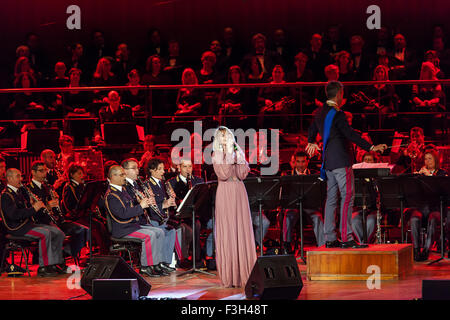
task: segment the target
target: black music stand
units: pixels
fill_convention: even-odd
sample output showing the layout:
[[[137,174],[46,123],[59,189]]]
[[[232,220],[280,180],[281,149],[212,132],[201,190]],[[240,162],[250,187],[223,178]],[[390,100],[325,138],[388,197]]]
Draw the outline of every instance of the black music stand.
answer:
[[[89,255],[89,263],[91,263],[92,255],[92,215],[97,205],[100,198],[106,191],[108,187],[106,180],[99,180],[97,181],[91,181],[86,184],[79,202],[76,208],[77,213],[81,213],[88,212],[89,216],[89,248],[90,246]]]
[[[249,202],[250,208],[255,209],[255,206],[258,205],[259,215],[260,235],[260,251],[262,257],[264,255],[263,250],[263,231],[262,214],[263,206],[265,210],[272,210],[277,208],[279,203],[280,179],[279,177],[251,177],[244,180],[244,183],[247,191]]]
[[[281,177],[281,188],[280,195],[281,205],[283,209],[299,209],[299,221],[301,253],[300,259],[306,264],[306,259],[304,255],[303,218],[303,208],[307,208],[316,209],[321,208],[325,198],[326,190],[326,185],[319,179],[319,175],[299,175],[295,176],[285,176]]]
[[[366,244],[368,243],[366,221],[367,223],[367,209],[370,204],[370,188],[372,183],[376,183],[376,179],[374,182],[374,178],[379,177],[390,176],[390,168],[353,168],[354,175],[355,181],[355,195],[354,206],[362,207],[362,216],[363,238],[363,243]]]
[[[195,238],[196,210],[202,206],[204,201],[207,201],[210,195],[211,183],[201,183],[195,185],[187,194],[178,208],[176,213],[176,217],[181,218],[192,218],[192,268],[188,270],[177,275],[178,277],[189,273],[193,273],[197,272],[209,275],[215,276],[214,274],[201,270],[197,269],[195,261],[196,259],[196,245]]]
[[[387,177],[380,177],[376,179],[380,194],[382,204],[385,209],[396,209],[400,208],[401,239],[401,243],[404,243],[404,215],[403,213],[406,201],[402,180],[403,177],[399,176],[389,176]]]

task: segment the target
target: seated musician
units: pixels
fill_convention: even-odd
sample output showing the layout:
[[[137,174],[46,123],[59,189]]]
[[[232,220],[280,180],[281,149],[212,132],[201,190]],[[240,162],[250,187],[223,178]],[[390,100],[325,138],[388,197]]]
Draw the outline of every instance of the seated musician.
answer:
[[[180,205],[182,201],[185,197],[189,190],[193,188],[197,184],[205,182],[201,177],[197,177],[192,174],[193,168],[191,160],[187,159],[181,159],[179,166],[179,174],[168,181],[175,194],[177,205]],[[178,263],[181,267],[187,268],[191,266],[192,264],[188,262],[189,252],[189,248],[192,248],[192,219],[187,218],[181,220],[182,235],[181,239],[176,239],[180,241],[176,244],[181,247],[181,257]],[[200,233],[201,229],[201,223],[199,219],[196,219],[195,231],[196,253],[196,267],[203,267],[204,263],[201,259]],[[212,241],[206,241],[206,251],[212,256]]]
[[[410,141],[407,147],[400,149],[400,157],[396,160],[396,165],[393,169],[393,173],[411,173],[419,171],[423,167],[424,163],[425,138],[423,129],[419,127],[413,127],[410,131]]]
[[[286,209],[284,212],[282,234],[283,232],[283,254],[292,254],[292,230],[299,218],[299,210],[295,209]],[[305,208],[303,213],[312,223],[317,245],[319,247],[325,244],[322,215],[316,209],[307,209]],[[282,173],[282,176],[309,175],[314,173],[308,168],[309,162],[307,154],[302,150],[294,155],[295,159],[292,170],[286,171]]]
[[[153,277],[157,277],[168,274],[159,268],[161,258],[161,254],[160,250],[154,250],[156,235],[154,231],[147,228],[143,228],[139,223],[140,218],[144,213],[144,209],[148,208],[150,204],[150,199],[146,198],[141,199],[138,205],[134,205],[132,197],[125,191],[126,179],[126,172],[121,166],[115,165],[110,168],[108,175],[110,183],[105,198],[105,204],[112,226],[112,237],[119,238],[142,239],[142,247],[140,260],[141,264],[140,273]]]
[[[62,135],[59,139],[59,145],[61,152],[57,155],[56,159],[56,163],[53,170],[56,170],[59,177],[54,183],[53,186],[58,193],[58,194],[62,194],[62,188],[65,182],[65,178],[64,175],[67,171],[70,164],[75,161],[75,157],[73,149],[74,145],[74,141],[73,137],[66,135]]]
[[[143,146],[144,153],[143,154],[139,162],[139,168],[144,169],[144,171],[147,166],[149,160],[154,157],[159,155],[159,153],[157,149],[155,149],[155,136],[150,134],[144,137]],[[144,173],[145,176],[145,172],[142,173]]]
[[[46,149],[41,152],[40,156],[42,163],[43,161],[48,170],[47,173],[46,180],[49,185],[53,186],[58,179],[60,178],[60,174],[56,169],[56,156],[54,151],[50,149]]]
[[[30,197],[27,191],[22,184],[22,175],[19,170],[13,168],[6,170],[6,178],[7,186],[1,195],[1,217],[7,233],[16,236],[21,236],[39,241],[39,267],[36,273],[40,276],[53,276],[59,273],[66,273],[63,269],[65,265],[62,253],[62,248],[65,235],[59,228],[49,225],[35,224],[34,219],[37,212],[45,208],[45,204],[39,200],[33,201]]]
[[[143,215],[139,216],[139,224],[141,228],[148,229],[154,232],[155,236],[154,240],[152,243],[152,250],[155,251],[154,261],[153,261],[156,268],[152,268],[154,272],[161,275],[166,275],[174,270],[172,268],[168,268],[161,262],[162,250],[165,240],[165,233],[159,228],[154,227],[150,223],[149,209],[146,208]],[[138,205],[140,199],[144,198],[147,196],[144,190],[145,186],[138,183],[139,172],[138,161],[132,157],[123,161],[121,165],[124,169],[126,174],[126,183],[124,187],[133,200],[134,205]],[[156,205],[154,198],[150,197],[151,205]]]
[[[175,114],[176,116],[187,115],[199,115],[201,110],[204,103],[204,99],[202,98],[202,94],[201,90],[197,90],[194,88],[183,88],[178,91],[176,102],[177,111],[176,109]],[[182,85],[198,85],[198,79],[193,69],[187,67],[182,74]]]
[[[260,89],[258,97],[258,103],[261,107],[259,112],[261,116],[258,119],[258,126],[259,128],[263,127],[263,122],[266,127],[278,127],[270,125],[275,123],[263,117],[266,114],[289,113],[292,108],[294,92],[291,88],[285,87],[268,87]],[[285,83],[284,76],[283,66],[277,65],[272,69],[272,79],[271,84],[280,84]],[[284,117],[275,118],[277,124],[281,121],[287,121],[288,119]]]
[[[68,175],[69,180],[65,183],[62,194],[62,201],[61,206],[66,219],[76,222],[88,228],[90,224],[88,213],[83,213],[77,212],[77,206],[83,194],[85,186],[84,179],[85,174],[82,167],[74,163],[69,166]],[[99,253],[103,255],[109,254],[109,239],[105,236],[107,233],[104,217],[97,213],[93,213],[92,221],[92,239],[95,244],[99,246]]]
[[[247,92],[242,88],[229,87],[231,88],[223,89],[221,90],[219,96],[219,115],[243,115],[244,111],[248,107],[246,106],[247,98]],[[228,73],[228,83],[237,84],[244,83],[245,77],[242,71],[239,66],[230,66]],[[218,119],[219,123],[223,125],[227,125],[231,127],[239,127],[238,123],[242,121],[246,117],[233,117],[229,118],[220,116]]]
[[[107,98],[105,98],[108,103],[108,106],[103,107],[99,112],[100,123],[102,124],[106,122],[127,122],[132,121],[133,117],[132,116],[132,111],[131,107],[127,105],[121,104],[121,99],[119,94],[115,91],[110,91]]]
[[[376,224],[377,200],[377,195],[375,185],[372,180],[368,188],[368,207],[366,215],[366,228],[367,242],[370,243],[374,240],[375,228]],[[362,208],[354,207],[354,211],[352,215],[351,225],[354,233],[360,243],[363,243],[363,233],[362,212]],[[368,163],[374,163],[378,162],[378,154],[374,152],[369,151],[368,153],[367,151],[361,155],[361,162]]]
[[[162,263],[168,268],[172,261],[172,256],[174,251],[176,238],[177,234],[176,230],[167,224],[167,219],[162,219],[161,216],[165,217],[169,216],[166,209],[176,206],[175,198],[169,196],[166,190],[163,178],[164,176],[164,162],[158,158],[149,159],[147,170],[148,170],[148,185],[152,190],[156,203],[158,209],[157,210],[150,208],[150,221],[152,225],[164,231],[165,235],[165,239],[163,247]]]
[[[27,186],[29,190],[46,204],[48,212],[54,217],[52,218],[42,210],[38,211],[35,218],[36,222],[40,224],[50,225],[54,224],[59,228],[67,235],[71,236],[70,243],[70,251],[67,247],[67,253],[73,257],[77,257],[81,250],[85,246],[89,236],[88,234],[89,228],[78,223],[65,219],[61,210],[59,202],[59,198],[54,189],[46,183],[45,178],[47,173],[47,169],[42,161],[36,161],[32,163],[31,170],[31,181]]]
[[[410,216],[411,235],[414,251],[414,261],[424,261],[428,260],[429,252],[433,244],[437,239],[439,235],[437,231],[437,228],[440,223],[440,218],[439,203],[430,203],[420,208],[409,208],[405,210],[405,214]],[[425,151],[424,160],[425,165],[420,169],[419,174],[427,176],[447,176],[447,172],[440,168],[439,156],[436,150],[429,149]],[[426,226],[427,232],[427,237],[422,249],[420,251],[420,229],[424,226]]]

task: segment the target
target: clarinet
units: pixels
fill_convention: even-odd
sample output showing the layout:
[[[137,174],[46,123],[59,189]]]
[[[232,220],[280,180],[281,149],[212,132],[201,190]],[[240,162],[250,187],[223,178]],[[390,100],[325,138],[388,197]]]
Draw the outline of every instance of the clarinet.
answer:
[[[138,177],[138,181],[140,182],[146,196],[147,197],[154,200],[156,198],[155,197],[151,189],[151,187],[147,187],[147,184]],[[150,204],[150,207],[153,209],[160,219],[160,224],[164,224],[168,219],[168,217],[162,213],[160,212],[159,207],[155,204]],[[148,218],[148,222],[150,219],[151,218]]]
[[[377,185],[375,182],[375,189],[377,193],[377,200],[376,204],[377,208],[376,219],[377,223],[376,240],[377,244],[381,244],[382,243],[381,230],[381,218],[382,220],[380,208],[381,206],[381,198],[379,190]]]
[[[169,208],[167,208],[166,211],[168,218],[167,225],[173,228],[177,228],[180,224],[179,218],[179,214],[175,214],[175,218],[173,217],[171,218],[169,214]],[[165,184],[167,193],[168,193],[170,199],[171,198],[176,199],[176,195],[171,184],[170,184],[168,180]],[[176,210],[177,206],[175,203],[175,208]]]
[[[28,195],[34,202],[41,201],[39,197],[33,193],[29,189],[28,187],[24,186],[24,188],[26,191]],[[58,221],[57,220],[49,210],[45,207],[42,209],[45,214],[49,216],[50,220],[56,225],[58,224]]]
[[[57,219],[59,224],[63,224],[65,221],[65,219],[61,209],[59,205],[50,209],[53,211],[51,212],[56,213],[56,214],[58,218]],[[51,199],[52,200],[58,200],[58,198],[55,192],[51,186],[46,183],[46,187],[48,187]]]

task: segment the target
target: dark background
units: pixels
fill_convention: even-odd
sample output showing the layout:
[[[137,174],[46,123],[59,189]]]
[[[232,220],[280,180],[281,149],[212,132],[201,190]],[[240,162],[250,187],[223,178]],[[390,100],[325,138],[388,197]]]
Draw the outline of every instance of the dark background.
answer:
[[[25,36],[30,31],[37,33],[40,37],[42,46],[52,64],[67,56],[66,46],[78,40],[86,47],[90,44],[93,30],[100,29],[104,32],[106,43],[115,47],[120,42],[127,42],[133,55],[138,55],[147,42],[147,33],[150,28],[157,27],[165,40],[175,38],[179,40],[182,54],[193,61],[200,60],[200,53],[207,48],[210,41],[221,36],[224,27],[229,26],[234,27],[235,35],[243,47],[249,47],[251,36],[257,32],[262,32],[270,39],[275,28],[283,27],[294,48],[306,46],[313,32],[323,33],[330,24],[341,24],[343,33],[348,36],[355,33],[362,34],[367,42],[375,36],[375,31],[366,29],[366,21],[369,16],[365,11],[369,5],[375,4],[381,7],[381,24],[404,33],[409,45],[419,49],[428,49],[430,45],[431,32],[433,25],[447,22],[450,11],[449,0],[436,0],[432,1],[418,0],[401,1],[397,0],[371,1],[331,0],[181,0],[133,0],[129,1],[109,0],[46,0],[42,1],[18,0],[14,1],[2,1],[0,12],[0,34],[2,46],[0,51],[1,75],[10,73],[14,67],[16,47],[24,42]],[[77,4],[81,9],[81,30],[67,30],[66,20],[69,16],[66,12],[67,6]],[[1,84],[5,88],[4,80]]]

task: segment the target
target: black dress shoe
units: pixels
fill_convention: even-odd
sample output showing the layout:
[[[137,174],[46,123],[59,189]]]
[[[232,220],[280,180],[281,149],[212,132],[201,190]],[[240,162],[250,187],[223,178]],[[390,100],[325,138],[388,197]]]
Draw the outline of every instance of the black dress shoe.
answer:
[[[53,266],[56,272],[60,274],[66,274],[69,269],[67,265],[64,263],[60,264],[58,264]]]
[[[156,265],[152,266],[154,271],[162,276],[166,276],[169,275],[170,272],[169,272],[164,269],[159,265]]]
[[[150,277],[160,277],[161,275],[161,274],[155,271],[153,266],[148,266],[146,267],[141,267],[140,272],[142,274],[146,275]]]
[[[332,241],[326,241],[326,245],[325,243],[326,248],[341,248],[341,242],[339,240],[336,240]]]
[[[58,274],[52,266],[41,266],[43,267],[39,267],[37,271],[37,275],[41,277],[52,277],[57,275]]]
[[[354,240],[349,240],[351,241],[343,242],[342,243],[341,247],[344,248],[366,248],[369,246],[365,244],[359,244]]]
[[[170,273],[176,271],[176,269],[169,266],[169,264],[162,262],[158,265],[162,270],[163,270],[168,273]]]

